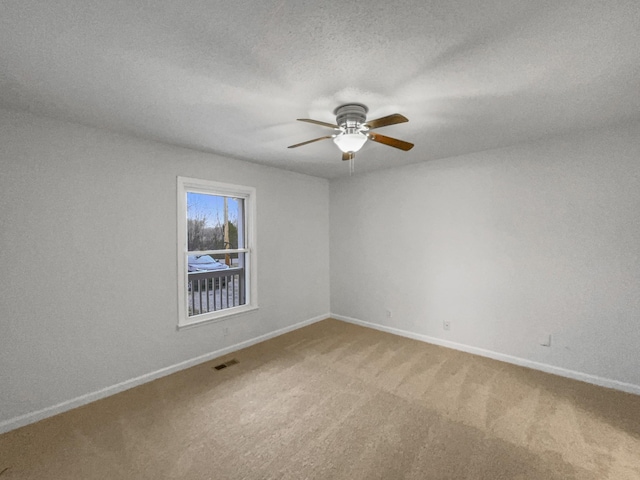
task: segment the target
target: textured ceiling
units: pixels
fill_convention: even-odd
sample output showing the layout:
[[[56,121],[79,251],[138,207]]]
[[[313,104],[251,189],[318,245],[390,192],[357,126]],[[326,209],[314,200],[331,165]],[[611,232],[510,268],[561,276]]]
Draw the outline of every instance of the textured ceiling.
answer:
[[[327,128],[294,121],[303,116],[334,123],[333,108],[349,100],[369,105],[369,119],[397,112],[409,117],[409,123],[382,128],[378,132],[417,144],[407,153],[369,141],[357,156],[356,173],[505,146],[561,132],[640,118],[640,3],[636,0],[625,1],[451,0],[444,2],[418,0],[368,1],[209,1],[60,0],[56,1],[6,0],[0,1],[0,107],[19,109],[328,178],[347,175],[350,169],[331,140],[287,150],[286,146],[331,133]]]

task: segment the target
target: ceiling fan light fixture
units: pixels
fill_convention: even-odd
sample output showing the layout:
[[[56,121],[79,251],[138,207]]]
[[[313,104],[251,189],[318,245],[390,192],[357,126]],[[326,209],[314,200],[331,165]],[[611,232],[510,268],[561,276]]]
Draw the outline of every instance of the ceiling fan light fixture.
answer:
[[[345,153],[352,152],[358,152],[366,142],[367,138],[364,134],[360,133],[346,133],[335,136],[333,140],[340,150]]]
[[[393,114],[367,121],[366,115],[369,109],[364,105],[357,103],[342,104],[333,111],[336,116],[336,123],[332,124],[327,122],[304,118],[296,119],[300,121],[315,124],[333,129],[335,133],[289,146],[288,148],[294,148],[331,138],[341,151],[343,160],[353,160],[355,153],[359,151],[368,140],[405,151],[411,150],[414,144],[380,134],[371,130],[409,121],[407,118],[398,113]],[[352,161],[351,168],[354,166]]]

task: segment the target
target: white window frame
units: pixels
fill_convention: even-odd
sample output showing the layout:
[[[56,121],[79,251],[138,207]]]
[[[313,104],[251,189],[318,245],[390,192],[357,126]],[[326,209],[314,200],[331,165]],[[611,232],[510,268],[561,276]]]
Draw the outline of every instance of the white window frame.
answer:
[[[178,176],[177,181],[177,255],[178,277],[178,329],[221,320],[233,316],[258,309],[257,282],[256,218],[256,189],[252,187]],[[187,192],[200,193],[204,194],[240,198],[244,199],[244,208],[245,248],[229,250],[229,253],[245,253],[245,289],[246,301],[244,305],[224,309],[193,316],[188,316],[188,302],[187,287],[188,283],[187,260],[188,250],[187,227]]]

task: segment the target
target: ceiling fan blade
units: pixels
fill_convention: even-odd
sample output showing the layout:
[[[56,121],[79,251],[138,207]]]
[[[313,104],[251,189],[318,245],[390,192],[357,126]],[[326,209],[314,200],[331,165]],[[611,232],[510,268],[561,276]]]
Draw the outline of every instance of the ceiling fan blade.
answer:
[[[353,152],[343,152],[342,156],[342,160],[344,161],[351,160],[355,157],[355,153]]]
[[[321,137],[307,141],[293,145],[292,145],[287,148],[294,148],[308,144],[318,141],[332,138],[334,136],[323,136],[325,137]]]
[[[408,119],[402,115],[397,113],[383,117],[373,120],[365,122],[365,125],[371,129],[373,129],[400,123],[408,122]]]
[[[296,120],[314,124],[336,129],[340,128],[337,125],[311,119],[298,119]]]
[[[378,134],[373,132],[371,132],[367,135],[370,140],[380,143],[406,151],[407,151],[413,148],[414,144],[408,142]]]

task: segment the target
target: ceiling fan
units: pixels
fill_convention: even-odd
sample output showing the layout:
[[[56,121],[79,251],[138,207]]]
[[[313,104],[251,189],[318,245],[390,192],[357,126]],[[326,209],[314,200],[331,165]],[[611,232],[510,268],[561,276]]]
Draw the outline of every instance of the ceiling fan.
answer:
[[[337,107],[334,111],[336,118],[336,124],[329,123],[311,119],[296,119],[300,121],[311,123],[331,128],[335,130],[334,134],[317,138],[287,147],[294,148],[318,141],[332,138],[334,142],[343,153],[342,160],[353,160],[357,151],[369,140],[407,151],[413,148],[414,144],[401,140],[384,136],[370,130],[400,123],[408,122],[407,118],[400,114],[393,114],[373,120],[367,121],[366,116],[368,109],[365,105],[357,103],[349,103]]]

